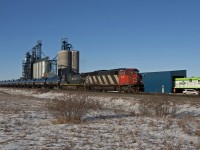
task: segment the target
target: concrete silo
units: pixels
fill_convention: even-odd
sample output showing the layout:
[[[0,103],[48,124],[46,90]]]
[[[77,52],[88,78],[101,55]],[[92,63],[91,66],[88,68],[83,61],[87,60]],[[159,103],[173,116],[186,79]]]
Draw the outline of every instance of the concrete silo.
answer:
[[[69,50],[62,50],[58,52],[58,75],[60,76],[64,76],[70,73],[71,73],[71,51]]]
[[[79,73],[79,51],[73,50],[71,52],[71,59],[72,57],[71,62],[71,69],[72,73]]]
[[[70,50],[72,49],[72,45],[68,43],[66,39],[62,39],[61,49],[58,53],[58,76],[66,76],[70,74],[79,73],[79,51],[75,50]]]

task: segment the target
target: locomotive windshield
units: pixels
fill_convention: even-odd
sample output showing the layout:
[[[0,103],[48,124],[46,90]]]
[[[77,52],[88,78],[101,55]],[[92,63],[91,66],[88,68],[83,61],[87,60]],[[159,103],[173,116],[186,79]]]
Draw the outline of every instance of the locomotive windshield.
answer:
[[[139,74],[139,70],[136,69],[134,70],[136,74]]]

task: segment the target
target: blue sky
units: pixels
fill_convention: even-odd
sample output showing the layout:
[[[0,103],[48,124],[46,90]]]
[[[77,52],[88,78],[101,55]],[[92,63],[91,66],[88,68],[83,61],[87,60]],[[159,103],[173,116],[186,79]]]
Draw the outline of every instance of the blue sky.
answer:
[[[111,69],[123,67],[132,68],[137,68],[142,72],[151,72],[160,71],[179,70],[186,69],[188,77],[195,76],[200,76],[199,62],[200,52],[200,0],[16,0],[0,0],[0,63],[1,67],[0,76],[0,80],[19,78],[22,73],[22,59],[24,59],[25,53],[31,49],[36,44],[37,40],[42,40],[42,49],[45,54],[51,58],[55,57],[61,46],[61,38],[68,38],[75,49],[80,51],[80,71],[83,72],[105,69]]]

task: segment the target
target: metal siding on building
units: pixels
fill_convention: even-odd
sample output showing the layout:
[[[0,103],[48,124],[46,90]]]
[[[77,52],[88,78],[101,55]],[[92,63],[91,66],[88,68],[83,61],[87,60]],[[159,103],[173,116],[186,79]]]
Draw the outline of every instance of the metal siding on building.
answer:
[[[182,77],[186,77],[187,75],[187,74],[186,70],[180,70],[178,71],[172,71],[171,74],[172,80],[173,82],[171,86],[173,87],[171,88],[174,88],[174,84],[175,84],[173,80],[174,80],[173,77],[177,77],[175,78],[179,77],[178,78]]]
[[[178,70],[176,71],[171,71],[155,72],[151,72],[141,73],[143,78],[144,90],[145,92],[156,93],[162,93],[162,92],[166,93],[170,93],[172,92],[173,84],[172,80],[173,76],[186,76],[186,70]],[[163,92],[163,88],[164,86],[164,90]]]

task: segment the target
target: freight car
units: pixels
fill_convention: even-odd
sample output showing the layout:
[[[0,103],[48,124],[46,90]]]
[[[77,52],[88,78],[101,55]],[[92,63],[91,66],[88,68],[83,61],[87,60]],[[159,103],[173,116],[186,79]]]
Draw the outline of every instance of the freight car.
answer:
[[[138,69],[130,68],[132,69],[125,68],[121,68],[119,69],[105,70],[101,70],[92,72],[77,74],[67,74],[66,76],[60,77],[42,78],[38,79],[34,79],[24,80],[22,79],[5,81],[0,82],[0,86],[11,87],[26,87],[31,88],[29,87],[38,88],[56,88],[67,89],[80,90],[105,91],[112,91],[137,92],[142,91],[144,90],[144,86],[142,82],[142,77]]]
[[[13,87],[30,88],[52,88],[59,87],[60,85],[61,77],[53,77],[51,78],[47,78],[33,79],[23,80],[25,79],[10,80],[4,81],[0,81],[0,87]]]

